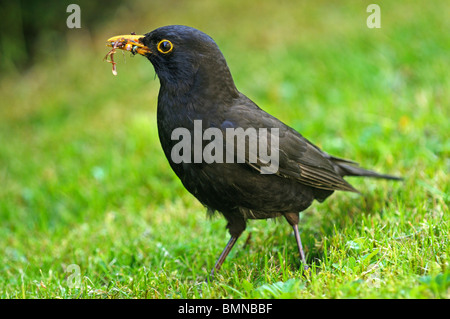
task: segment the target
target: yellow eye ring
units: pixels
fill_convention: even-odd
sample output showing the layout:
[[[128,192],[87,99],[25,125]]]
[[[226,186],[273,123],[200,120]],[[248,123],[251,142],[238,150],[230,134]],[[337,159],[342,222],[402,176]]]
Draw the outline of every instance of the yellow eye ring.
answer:
[[[173,49],[173,45],[169,40],[163,39],[157,45],[157,50],[162,53],[165,54],[166,54],[172,51]]]

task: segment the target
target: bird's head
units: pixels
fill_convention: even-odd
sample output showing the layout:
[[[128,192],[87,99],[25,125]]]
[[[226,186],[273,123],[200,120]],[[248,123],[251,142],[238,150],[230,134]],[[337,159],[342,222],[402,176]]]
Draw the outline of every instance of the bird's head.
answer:
[[[140,54],[146,57],[153,65],[163,87],[169,90],[181,91],[185,92],[194,89],[201,89],[206,90],[212,86],[218,87],[220,81],[223,86],[227,87],[237,92],[226,62],[224,57],[214,40],[206,34],[194,28],[180,25],[171,25],[156,29],[144,35],[126,35],[116,36],[108,39],[108,46],[115,48],[129,51],[134,54]]]

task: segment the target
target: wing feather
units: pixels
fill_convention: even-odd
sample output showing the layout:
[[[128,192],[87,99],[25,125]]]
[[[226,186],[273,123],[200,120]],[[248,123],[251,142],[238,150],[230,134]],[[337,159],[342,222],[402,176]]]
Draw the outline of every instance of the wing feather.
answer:
[[[337,160],[354,164],[353,162],[333,157],[322,151],[316,146],[310,142],[299,133],[276,118],[261,109],[250,100],[246,98],[246,103],[232,106],[224,115],[227,127],[242,127],[244,130],[250,127],[259,128],[279,128],[279,134],[278,149],[272,150],[278,152],[279,156],[279,168],[276,174],[282,177],[295,179],[300,183],[313,187],[326,190],[338,190],[359,192],[339,175],[333,160]],[[246,163],[254,169],[261,172],[262,167],[269,165],[257,157],[257,163],[249,162],[249,154],[247,151],[246,156]],[[269,138],[267,147],[270,149],[271,145]]]

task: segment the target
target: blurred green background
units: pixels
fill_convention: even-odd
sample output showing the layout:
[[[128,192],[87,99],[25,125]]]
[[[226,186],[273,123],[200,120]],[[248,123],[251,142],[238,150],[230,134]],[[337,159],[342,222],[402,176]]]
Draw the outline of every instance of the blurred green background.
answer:
[[[117,1],[105,2],[81,1],[14,1],[3,4],[0,13],[0,236],[3,251],[0,255],[0,288],[2,298],[143,297],[156,298],[195,297],[449,297],[448,259],[450,139],[449,62],[450,42],[449,3],[445,1],[381,1],[381,29],[369,29],[366,24],[368,1]],[[118,76],[111,75],[111,64],[101,61],[107,52],[106,38],[135,31],[139,35],[168,24],[185,24],[199,29],[214,37],[225,56],[239,90],[332,155],[352,159],[366,167],[406,177],[404,184],[352,179],[351,183],[368,196],[363,198],[349,194],[336,194],[324,204],[314,206],[304,213],[303,234],[309,258],[322,274],[305,281],[296,275],[295,243],[286,224],[261,221],[252,222],[253,244],[246,251],[230,256],[221,279],[211,286],[198,288],[202,278],[212,266],[228,238],[223,219],[206,220],[203,207],[186,191],[171,171],[159,145],[156,127],[156,105],[159,83],[150,63],[143,58],[116,53]],[[73,263],[82,267],[83,288],[68,289],[66,267]],[[66,7],[73,2],[81,7],[81,29],[68,29]],[[377,290],[364,286],[371,265],[379,268],[386,284]],[[372,256],[366,267],[356,268],[360,256]],[[387,238],[407,238],[397,248]],[[275,286],[297,278],[294,284]],[[266,272],[256,272],[255,264]],[[399,275],[391,269],[403,269]]]

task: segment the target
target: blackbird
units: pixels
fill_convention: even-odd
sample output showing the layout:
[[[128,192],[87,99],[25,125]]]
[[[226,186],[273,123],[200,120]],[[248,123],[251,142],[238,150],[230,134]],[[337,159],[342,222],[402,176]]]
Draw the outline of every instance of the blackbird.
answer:
[[[354,162],[327,154],[296,131],[262,109],[237,89],[225,59],[214,40],[206,34],[194,28],[180,25],[171,25],[158,28],[144,35],[121,35],[108,39],[108,46],[114,47],[108,54],[113,64],[113,74],[116,70],[113,56],[116,48],[145,56],[153,65],[160,82],[160,88],[157,106],[157,124],[160,143],[171,167],[188,191],[194,195],[210,212],[220,212],[227,221],[227,228],[231,237],[212,270],[211,277],[219,269],[237,240],[244,230],[248,219],[264,219],[283,216],[293,228],[301,261],[306,270],[307,265],[298,229],[299,213],[309,207],[315,199],[321,203],[336,190],[358,192],[342,176],[364,176],[397,180],[402,178],[383,174],[361,168]],[[248,141],[239,158],[237,141]],[[185,142],[191,142],[183,149],[179,144],[184,133],[188,133]],[[248,135],[236,135],[231,139],[226,138],[240,129]],[[215,152],[204,155],[210,142]],[[269,153],[269,147],[274,160],[269,163],[269,158],[260,154]],[[265,130],[260,135],[261,129],[271,130],[269,135]],[[231,153],[231,158],[223,159]]]

